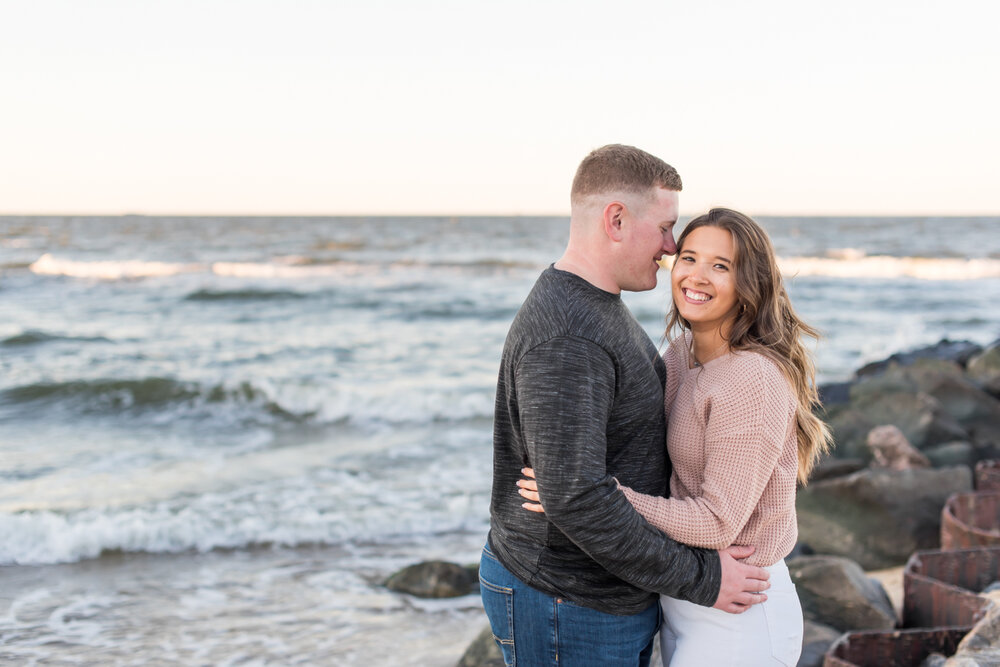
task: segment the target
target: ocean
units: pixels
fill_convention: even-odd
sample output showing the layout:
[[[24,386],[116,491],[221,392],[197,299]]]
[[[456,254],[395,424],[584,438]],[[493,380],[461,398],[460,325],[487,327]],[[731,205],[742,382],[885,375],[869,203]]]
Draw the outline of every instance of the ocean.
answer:
[[[0,660],[3,664],[130,665],[453,665],[486,622],[477,596],[427,601],[389,592],[380,584],[392,571],[425,559],[476,563],[488,526],[493,396],[501,348],[510,321],[539,273],[562,253],[568,221],[557,217],[8,217],[0,217]],[[821,383],[842,380],[866,362],[947,338],[987,344],[1000,337],[1000,218],[764,217],[799,314],[825,334],[815,349]],[[664,270],[657,290],[623,297],[655,342],[660,342],[669,292]]]

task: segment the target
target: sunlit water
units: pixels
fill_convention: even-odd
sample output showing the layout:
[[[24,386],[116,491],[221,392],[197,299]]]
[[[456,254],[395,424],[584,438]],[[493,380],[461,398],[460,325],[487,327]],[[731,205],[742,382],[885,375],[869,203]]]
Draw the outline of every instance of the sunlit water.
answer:
[[[225,664],[452,665],[484,622],[477,597],[425,602],[387,592],[380,584],[393,570],[427,558],[474,562],[487,530],[493,393],[501,347],[510,320],[540,271],[561,253],[567,221],[549,218],[124,218],[0,218],[0,661],[15,664]],[[1000,336],[1000,219],[765,218],[800,313],[827,335],[816,350],[822,381],[845,379],[864,362],[947,337],[985,344]],[[625,298],[652,337],[659,342],[668,295],[664,271],[659,289]]]

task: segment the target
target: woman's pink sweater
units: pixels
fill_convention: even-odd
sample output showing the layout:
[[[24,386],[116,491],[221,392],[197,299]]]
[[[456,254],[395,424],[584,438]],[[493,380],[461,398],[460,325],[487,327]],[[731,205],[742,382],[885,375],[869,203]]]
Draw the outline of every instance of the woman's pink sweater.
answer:
[[[672,342],[664,356],[668,377],[665,395],[668,452],[673,465],[669,498],[641,494],[622,486],[627,498],[648,522],[681,543],[718,550],[733,545],[751,545],[757,548],[747,562],[760,566],[771,565],[788,555],[797,540],[795,501],[798,459],[795,417],[796,401],[790,384],[775,363],[762,354],[742,351],[725,354],[699,367],[689,368],[688,336]]]

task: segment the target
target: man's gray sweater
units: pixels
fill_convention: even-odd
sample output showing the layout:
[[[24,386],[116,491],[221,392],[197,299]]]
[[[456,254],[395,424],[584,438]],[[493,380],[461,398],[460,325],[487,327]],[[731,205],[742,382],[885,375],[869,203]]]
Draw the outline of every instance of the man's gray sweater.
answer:
[[[541,274],[510,328],[503,353],[496,395],[490,545],[500,562],[525,583],[548,594],[612,614],[633,614],[644,610],[661,593],[703,605],[713,605],[720,589],[721,569],[717,552],[683,546],[646,523],[618,489],[615,480],[641,493],[666,495],[669,471],[666,457],[663,400],[665,368],[655,346],[618,296],[599,289],[578,276],[551,267]],[[516,483],[524,466],[535,468],[544,515],[523,510]]]

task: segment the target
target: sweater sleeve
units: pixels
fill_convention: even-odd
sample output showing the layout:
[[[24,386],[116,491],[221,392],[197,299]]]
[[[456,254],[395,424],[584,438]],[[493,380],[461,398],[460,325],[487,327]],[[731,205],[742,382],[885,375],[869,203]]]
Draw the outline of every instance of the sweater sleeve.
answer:
[[[752,359],[741,359],[735,373],[719,383],[710,397],[704,442],[706,462],[700,494],[686,498],[649,496],[622,486],[626,498],[650,523],[680,542],[705,548],[722,549],[732,545],[752,514],[777,464],[785,439],[791,390],[784,377],[772,362],[755,354]]]
[[[717,553],[682,545],[650,526],[617,489],[617,483],[608,471],[606,429],[615,393],[616,370],[613,361],[603,349],[589,341],[563,336],[546,343],[523,356],[517,367],[519,418],[547,520],[606,570],[635,586],[707,606],[713,604],[719,592],[721,569]]]

